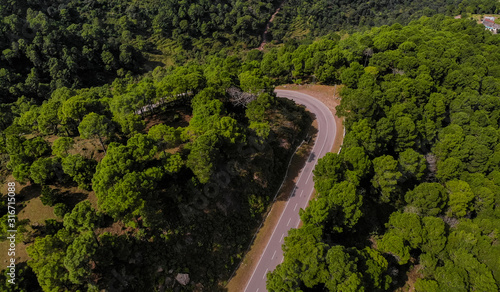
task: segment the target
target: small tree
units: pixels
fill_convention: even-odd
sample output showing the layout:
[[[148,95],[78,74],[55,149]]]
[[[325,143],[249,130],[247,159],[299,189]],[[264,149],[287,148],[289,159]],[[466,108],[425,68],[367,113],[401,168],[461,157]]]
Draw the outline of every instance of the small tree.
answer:
[[[57,139],[53,142],[52,149],[52,154],[61,157],[65,157],[68,155],[68,151],[73,147],[74,142],[72,138],[68,137],[61,137]]]
[[[54,206],[59,199],[60,199],[60,195],[57,191],[52,189],[48,186],[47,187],[46,185],[42,187],[41,196],[42,205],[43,204],[49,206]]]
[[[84,117],[78,128],[81,137],[85,139],[94,137],[98,138],[100,142],[104,152],[106,153],[106,149],[103,142],[103,137],[110,136],[113,132],[113,126],[110,120],[105,116],[94,113],[90,113]]]
[[[56,203],[54,207],[54,215],[58,217],[59,218],[63,218],[65,214],[69,211],[67,205],[63,203]]]

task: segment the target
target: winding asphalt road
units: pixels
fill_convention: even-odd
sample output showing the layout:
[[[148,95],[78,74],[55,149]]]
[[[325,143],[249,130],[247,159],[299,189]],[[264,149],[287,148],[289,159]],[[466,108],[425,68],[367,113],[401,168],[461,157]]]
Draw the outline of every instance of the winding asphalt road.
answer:
[[[262,292],[266,291],[266,278],[267,273],[274,270],[283,260],[282,244],[284,243],[284,239],[291,228],[297,228],[300,222],[299,210],[306,208],[314,189],[314,185],[312,177],[312,172],[319,158],[323,157],[326,153],[331,151],[336,134],[337,128],[334,117],[330,110],[320,101],[309,95],[293,91],[281,90],[276,90],[277,96],[287,98],[305,106],[311,112],[316,115],[316,119],[318,123],[318,131],[312,151],[305,165],[302,169],[295,186],[287,202],[284,210],[275,228],[245,289],[245,292]]]

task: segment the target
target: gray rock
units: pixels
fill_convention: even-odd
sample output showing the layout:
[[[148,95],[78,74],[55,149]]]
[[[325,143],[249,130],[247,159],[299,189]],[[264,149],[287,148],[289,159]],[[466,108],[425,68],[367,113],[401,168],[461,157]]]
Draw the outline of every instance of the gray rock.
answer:
[[[190,280],[188,274],[184,274],[178,273],[176,277],[175,278],[180,284],[184,286],[188,284]]]

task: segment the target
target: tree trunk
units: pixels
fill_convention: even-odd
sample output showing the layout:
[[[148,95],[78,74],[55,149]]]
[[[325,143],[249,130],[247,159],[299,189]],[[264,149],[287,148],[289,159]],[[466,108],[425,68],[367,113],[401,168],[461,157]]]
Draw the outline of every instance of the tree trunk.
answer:
[[[102,140],[101,136],[99,135],[98,137],[104,152],[106,155],[106,149]]]

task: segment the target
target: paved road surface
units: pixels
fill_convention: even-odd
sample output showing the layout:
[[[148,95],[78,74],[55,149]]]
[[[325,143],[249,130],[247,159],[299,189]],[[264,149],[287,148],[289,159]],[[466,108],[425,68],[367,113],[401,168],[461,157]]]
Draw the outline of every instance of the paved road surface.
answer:
[[[282,262],[283,258],[283,253],[281,247],[288,232],[292,228],[297,228],[300,221],[299,212],[300,208],[305,209],[312,194],[314,189],[313,176],[312,172],[318,159],[324,156],[327,152],[331,151],[336,134],[337,126],[331,112],[323,103],[309,95],[293,91],[281,90],[276,90],[277,96],[287,98],[293,100],[299,104],[305,105],[307,109],[315,115],[318,122],[318,132],[314,146],[308,160],[302,169],[294,189],[288,200],[284,210],[275,228],[245,289],[245,292],[262,292],[266,291],[266,278],[267,273],[274,270],[276,266]]]

